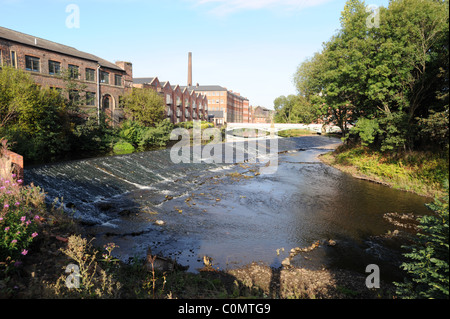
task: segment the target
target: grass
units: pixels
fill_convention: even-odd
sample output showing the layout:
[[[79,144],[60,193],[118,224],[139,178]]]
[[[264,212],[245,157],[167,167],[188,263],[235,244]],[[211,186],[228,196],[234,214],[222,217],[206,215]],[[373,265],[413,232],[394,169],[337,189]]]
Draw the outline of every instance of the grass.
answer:
[[[293,129],[291,130],[286,130],[278,132],[278,135],[282,137],[296,137],[308,135],[315,135],[318,133],[308,130],[297,129]]]
[[[384,184],[397,189],[413,192],[422,196],[430,197],[439,196],[442,194],[443,181],[449,177],[449,171],[448,154],[445,155],[428,152],[423,152],[413,151],[400,153],[388,154],[373,150],[369,148],[360,146],[354,147],[350,147],[346,145],[342,145],[332,153],[327,153],[321,157],[322,161],[343,171],[351,174],[356,177],[373,181]]]

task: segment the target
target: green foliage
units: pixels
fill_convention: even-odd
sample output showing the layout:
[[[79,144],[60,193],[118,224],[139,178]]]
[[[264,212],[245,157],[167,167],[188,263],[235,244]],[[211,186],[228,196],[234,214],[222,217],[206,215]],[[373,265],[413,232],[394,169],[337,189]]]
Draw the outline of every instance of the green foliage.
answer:
[[[40,215],[45,209],[45,205],[44,201],[45,195],[39,188],[32,185],[23,187],[20,185],[24,182],[16,177],[14,174],[8,173],[7,166],[11,164],[4,158],[0,156],[0,163],[2,174],[0,182],[0,266],[4,266],[7,272],[12,265],[22,257],[27,256],[30,245],[38,235],[38,224],[40,221]]]
[[[12,149],[21,154],[29,161],[40,161],[53,160],[70,149],[69,140],[71,133],[70,117],[64,99],[58,91],[47,88],[41,88],[35,85],[31,78],[22,71],[6,67],[0,73],[0,111],[2,118],[2,122],[0,126],[0,134],[11,142]]]
[[[278,136],[285,137],[294,137],[308,135],[312,135],[312,134],[316,135],[316,132],[315,132],[308,130],[295,129],[291,130],[278,131]]]
[[[154,90],[134,88],[131,92],[123,97],[122,104],[125,114],[143,126],[153,126],[164,118],[165,104],[164,99]]]
[[[120,155],[133,153],[135,150],[134,146],[131,144],[127,142],[123,142],[123,141],[121,142],[116,142],[118,143],[114,144],[113,151],[115,154]]]
[[[96,155],[106,153],[110,150],[110,146],[114,144],[116,137],[113,129],[108,126],[104,121],[100,121],[100,125],[98,122],[98,118],[92,117],[76,125],[72,132],[71,139],[69,142],[71,149],[70,154],[81,154],[85,156]]]
[[[345,133],[349,123],[355,123],[359,118],[376,119],[379,126],[379,133],[375,139],[376,123],[362,123],[354,132],[358,134],[364,144],[370,144],[385,151],[397,151],[401,149],[411,149],[423,145],[428,140],[442,147],[442,139],[448,135],[448,127],[441,118],[432,114],[448,115],[448,40],[449,14],[448,1],[416,0],[405,0],[391,1],[388,7],[379,7],[379,26],[373,27],[366,23],[370,18],[364,2],[359,0],[348,0],[341,15],[341,28],[332,38],[323,45],[323,50],[301,64],[294,76],[294,81],[298,90],[323,117],[339,126]]]
[[[192,129],[194,126],[194,121],[188,121],[186,122],[181,122],[176,124],[175,127],[183,128],[188,129]],[[211,123],[207,121],[201,121],[200,124],[200,129],[203,130],[205,129],[214,127],[215,126]]]
[[[427,205],[434,214],[419,218],[420,224],[418,233],[414,245],[405,248],[410,252],[403,254],[410,260],[402,264],[402,269],[406,271],[410,277],[403,283],[396,283],[397,287],[397,294],[403,298],[449,298],[449,195],[448,178],[445,184],[445,194],[442,199],[435,199],[434,203]]]
[[[146,149],[152,147],[162,147],[168,144],[170,140],[170,133],[173,129],[173,125],[169,119],[165,119],[154,127],[146,128],[143,133],[142,138],[138,144],[141,149]]]
[[[347,145],[334,154],[335,164],[353,167],[366,176],[393,186],[394,188],[412,191],[425,196],[432,196],[441,192],[443,185],[443,180],[448,178],[449,170],[449,164],[447,159],[441,157],[440,154],[435,154],[428,152],[413,152],[383,153],[377,150],[366,147],[359,146],[349,148]]]
[[[350,133],[353,134],[358,135],[361,140],[361,145],[366,146],[368,146],[374,142],[377,135],[380,131],[379,125],[377,121],[378,120],[372,119],[360,118],[356,124],[351,130]]]
[[[36,163],[43,163],[83,156],[93,156],[105,154],[111,151],[122,153],[128,153],[138,149],[143,150],[153,147],[164,146],[168,143],[172,126],[168,120],[162,120],[164,108],[164,101],[157,93],[151,90],[135,90],[123,99],[125,110],[136,121],[127,121],[120,129],[112,129],[104,120],[104,114],[98,119],[96,114],[91,116],[81,109],[85,102],[81,93],[85,91],[85,85],[81,84],[71,76],[70,72],[66,70],[61,72],[60,76],[65,82],[65,89],[61,92],[45,87],[38,87],[28,74],[20,70],[4,66],[0,72],[0,136],[8,140],[12,150],[24,156],[25,164]]]
[[[168,118],[156,124],[154,127],[146,127],[135,121],[125,121],[117,132],[117,136],[127,143],[122,143],[116,144],[115,149],[125,151],[132,152],[131,146],[140,150],[145,150],[154,147],[161,147],[166,145],[170,140],[170,133],[173,129],[173,125]]]
[[[418,118],[419,129],[419,133],[423,138],[427,142],[429,142],[447,149],[448,151],[449,145],[449,113],[448,108],[444,111],[440,112],[436,112],[432,111],[428,118]]]
[[[286,96],[281,96],[274,100],[274,107],[276,114],[274,119],[276,123],[302,123],[309,124],[313,122],[317,117],[317,116],[312,106],[305,97],[293,95]]]

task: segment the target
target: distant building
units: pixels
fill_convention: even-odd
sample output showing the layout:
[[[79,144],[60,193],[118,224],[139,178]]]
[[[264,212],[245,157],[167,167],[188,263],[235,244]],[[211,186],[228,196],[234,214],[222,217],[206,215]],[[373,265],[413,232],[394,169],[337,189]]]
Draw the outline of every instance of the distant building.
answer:
[[[243,123],[253,123],[253,110],[251,106],[249,104],[249,100],[245,100],[244,102],[243,109]]]
[[[240,123],[244,122],[244,107],[249,104],[249,100],[238,93],[227,89],[227,88],[217,85],[198,85],[189,87],[189,88],[206,96],[208,101],[208,109],[210,114],[214,116],[214,123],[220,126],[229,123]]]
[[[133,87],[140,88],[145,88],[152,89],[161,94],[164,98],[166,105],[166,115],[174,124],[187,121],[197,120],[208,121],[208,101],[206,97],[195,90],[191,88],[181,87],[178,85],[172,85],[167,81],[161,83],[157,77],[151,77],[147,78],[133,78]]]
[[[260,106],[256,106],[258,107],[252,107],[251,106],[252,110],[253,123],[271,123],[274,111]]]
[[[132,64],[128,62],[120,62],[112,63],[89,53],[83,52],[71,47],[8,29],[0,26],[0,68],[6,65],[23,70],[31,75],[34,80],[38,85],[45,86],[59,90],[65,88],[66,83],[60,76],[62,69],[70,70],[73,74],[74,80],[86,86],[85,92],[82,92],[87,102],[85,107],[93,112],[101,110],[112,120],[113,124],[119,123],[124,117],[123,110],[121,110],[119,101],[122,95],[132,87]],[[66,98],[71,98],[70,92]]]

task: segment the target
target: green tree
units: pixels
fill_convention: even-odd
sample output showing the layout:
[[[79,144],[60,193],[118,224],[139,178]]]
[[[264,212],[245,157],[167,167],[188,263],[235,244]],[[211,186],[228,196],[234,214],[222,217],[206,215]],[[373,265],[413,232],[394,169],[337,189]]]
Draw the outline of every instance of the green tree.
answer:
[[[163,98],[155,90],[147,89],[134,88],[131,92],[123,97],[122,101],[125,114],[135,121],[145,126],[154,126],[164,119],[165,103]]]
[[[309,124],[317,118],[314,110],[312,106],[305,97],[298,95],[291,95],[287,96],[281,96],[274,100],[274,107],[276,114],[274,119],[276,123],[304,123]]]
[[[294,78],[297,88],[317,110],[341,127],[346,133],[348,123],[354,123],[361,117],[377,121],[379,128],[378,140],[380,149],[385,151],[412,148],[418,140],[429,132],[430,124],[441,131],[435,117],[430,117],[433,112],[446,112],[448,108],[448,0],[441,1],[427,0],[392,0],[387,8],[381,7],[379,11],[380,26],[373,27],[367,23],[370,14],[362,0],[348,0],[341,15],[341,28],[330,40],[324,43],[322,51],[300,65]],[[420,136],[418,124],[421,120],[426,128]]]
[[[0,109],[1,117],[0,134],[11,142],[12,149],[23,155],[27,161],[42,161],[53,160],[70,149],[69,138],[71,131],[71,126],[65,101],[60,92],[46,87],[42,88],[35,85],[29,75],[20,70],[6,67],[0,73]]]

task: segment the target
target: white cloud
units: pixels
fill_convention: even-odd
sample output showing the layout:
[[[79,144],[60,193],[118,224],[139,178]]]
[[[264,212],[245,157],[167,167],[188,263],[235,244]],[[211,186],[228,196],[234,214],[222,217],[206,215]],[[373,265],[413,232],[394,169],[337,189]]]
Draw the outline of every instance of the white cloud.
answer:
[[[198,6],[205,6],[207,5],[213,8],[208,12],[221,16],[227,15],[238,11],[247,10],[270,9],[281,9],[289,11],[296,10],[300,10],[309,7],[318,6],[333,0],[191,0]]]

